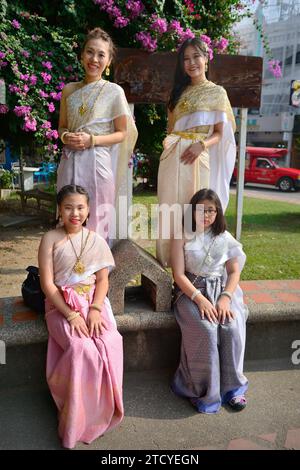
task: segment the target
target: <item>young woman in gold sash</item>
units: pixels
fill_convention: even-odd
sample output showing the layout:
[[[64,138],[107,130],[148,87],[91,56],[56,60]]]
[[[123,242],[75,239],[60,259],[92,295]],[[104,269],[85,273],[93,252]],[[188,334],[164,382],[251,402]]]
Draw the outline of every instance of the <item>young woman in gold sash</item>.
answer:
[[[236,148],[234,136],[235,126],[235,121],[231,106],[224,88],[215,84],[207,79],[205,75],[208,61],[208,49],[206,44],[197,38],[185,40],[179,50],[173,88],[168,105],[168,134],[164,142],[164,150],[161,156],[158,175],[158,198],[160,206],[159,221],[159,236],[156,253],[158,260],[165,266],[170,266],[170,240],[174,237],[177,219],[179,232],[181,232],[181,211],[183,207],[199,189],[210,188],[216,191],[221,201],[224,212],[229,201],[229,184],[235,162]],[[167,209],[177,203],[177,215],[174,223]]]
[[[126,179],[128,162],[133,150],[137,136],[137,131],[123,89],[118,85],[102,78],[102,74],[109,75],[109,67],[114,55],[115,47],[109,35],[100,28],[96,28],[86,35],[81,54],[81,62],[85,72],[85,80],[67,84],[63,90],[61,102],[59,125],[59,132],[62,141],[65,145],[62,158],[58,170],[57,188],[58,192],[65,184],[76,184],[88,189],[91,197],[89,219],[87,224],[88,228],[95,231],[107,240],[114,237],[112,232],[114,211],[119,189]]]

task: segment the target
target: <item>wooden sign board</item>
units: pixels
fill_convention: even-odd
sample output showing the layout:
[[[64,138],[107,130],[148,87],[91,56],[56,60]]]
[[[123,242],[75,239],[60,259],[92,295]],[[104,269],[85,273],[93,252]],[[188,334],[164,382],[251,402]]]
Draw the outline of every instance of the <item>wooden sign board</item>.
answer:
[[[124,88],[127,99],[130,103],[167,103],[172,85],[176,63],[176,52],[162,52],[148,53],[139,49],[119,48],[114,67],[114,81]],[[232,107],[260,108],[263,58],[233,55],[215,55],[213,61],[209,63],[208,79],[217,84],[224,86],[228,94]]]

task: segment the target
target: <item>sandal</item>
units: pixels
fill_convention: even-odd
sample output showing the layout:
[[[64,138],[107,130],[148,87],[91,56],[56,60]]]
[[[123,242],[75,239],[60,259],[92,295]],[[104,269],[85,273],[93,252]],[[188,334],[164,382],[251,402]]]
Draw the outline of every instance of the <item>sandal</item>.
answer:
[[[244,409],[246,407],[247,403],[246,399],[244,395],[234,396],[231,400],[229,400],[228,404],[231,408],[232,410],[236,411],[240,411]]]

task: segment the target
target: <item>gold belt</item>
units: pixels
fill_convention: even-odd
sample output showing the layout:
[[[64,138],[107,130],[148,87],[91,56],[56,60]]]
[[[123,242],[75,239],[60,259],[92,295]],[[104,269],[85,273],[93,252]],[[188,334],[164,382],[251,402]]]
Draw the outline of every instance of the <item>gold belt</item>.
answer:
[[[87,294],[91,290],[94,285],[95,284],[90,284],[86,285],[82,284],[78,284],[78,285],[73,286],[73,290],[77,292],[79,295],[83,295]]]
[[[193,140],[191,141],[196,142],[203,139],[207,135],[204,133],[191,132],[177,131],[172,131],[172,133],[181,137],[188,140]]]

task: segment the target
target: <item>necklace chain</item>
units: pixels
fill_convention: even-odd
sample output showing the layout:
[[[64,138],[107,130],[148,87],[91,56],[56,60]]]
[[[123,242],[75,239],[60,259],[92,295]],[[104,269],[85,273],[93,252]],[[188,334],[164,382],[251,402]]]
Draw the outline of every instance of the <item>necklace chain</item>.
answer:
[[[86,238],[84,244],[83,243],[83,228],[82,228],[81,232],[82,234],[81,239],[81,243],[80,252],[78,256],[75,249],[75,248],[69,233],[67,233],[67,236],[71,244],[73,250],[76,257],[76,261],[72,269],[75,273],[79,274],[83,274],[85,271],[85,265],[82,263],[81,258],[87,244],[88,239],[89,239],[90,232],[89,230]]]
[[[83,91],[84,85],[81,89],[81,96],[82,104],[79,106],[78,111],[81,116],[82,116],[89,110],[89,112],[91,115],[93,111],[100,95],[104,87],[107,82],[106,80],[103,80],[104,82],[101,88],[97,97],[95,98],[93,106],[89,109],[88,107],[85,100]],[[103,79],[101,78],[98,80],[97,80],[90,93],[90,97],[92,95],[97,86],[100,82]]]
[[[204,263],[208,265],[208,266],[212,264],[213,260],[213,259],[210,252],[213,246],[216,239],[216,237],[214,237],[211,242],[207,251],[204,245],[203,246],[203,247],[206,253],[204,261]]]

